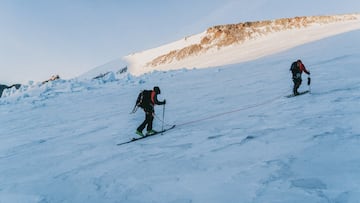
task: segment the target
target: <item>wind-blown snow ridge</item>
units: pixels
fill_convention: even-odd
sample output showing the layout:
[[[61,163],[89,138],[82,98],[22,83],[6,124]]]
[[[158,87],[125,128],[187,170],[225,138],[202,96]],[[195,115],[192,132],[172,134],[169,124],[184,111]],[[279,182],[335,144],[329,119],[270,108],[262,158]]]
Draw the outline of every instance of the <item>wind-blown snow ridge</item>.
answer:
[[[130,70],[133,74],[137,75],[154,70],[164,70],[195,67],[200,68],[216,66],[242,62],[255,59],[270,54],[286,50],[295,46],[330,36],[360,28],[360,14],[348,14],[346,15],[301,17],[285,18],[273,20],[240,23],[238,24],[220,25],[209,28],[206,32],[186,38],[170,44],[124,57],[130,63]],[[294,32],[299,33],[303,33],[304,38],[295,37]],[[259,49],[259,43],[262,43],[264,49]],[[274,43],[283,43],[283,46],[274,45]],[[225,58],[221,55],[228,55],[223,61],[218,58]],[[337,27],[337,29],[332,28]]]

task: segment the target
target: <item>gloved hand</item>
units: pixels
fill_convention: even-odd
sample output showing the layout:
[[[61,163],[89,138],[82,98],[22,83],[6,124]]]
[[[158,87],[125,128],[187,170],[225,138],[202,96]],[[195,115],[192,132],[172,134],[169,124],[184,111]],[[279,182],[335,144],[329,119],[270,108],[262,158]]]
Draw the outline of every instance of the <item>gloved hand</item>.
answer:
[[[166,104],[166,100],[164,98],[164,102],[163,100],[164,106]]]
[[[312,78],[308,77],[307,85],[310,85],[311,83],[311,79]]]

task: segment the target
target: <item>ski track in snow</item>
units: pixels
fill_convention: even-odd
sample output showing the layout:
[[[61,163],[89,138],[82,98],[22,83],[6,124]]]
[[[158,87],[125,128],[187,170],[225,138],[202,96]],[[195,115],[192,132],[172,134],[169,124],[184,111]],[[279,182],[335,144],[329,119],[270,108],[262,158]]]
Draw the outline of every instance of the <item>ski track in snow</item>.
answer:
[[[129,76],[101,81],[59,81],[40,86],[34,86],[0,100],[1,123],[0,136],[0,202],[125,202],[129,203],[150,202],[317,202],[357,202],[360,198],[358,181],[360,164],[359,150],[360,132],[360,111],[358,107],[360,98],[359,65],[360,31],[355,31],[295,48],[288,51],[246,63],[208,69],[181,70],[165,72],[155,72],[138,77]],[[134,138],[134,131],[144,118],[142,111],[129,115],[139,90],[151,88],[155,85],[161,86],[162,92],[158,100],[167,99],[165,122],[169,124],[183,124],[162,135],[121,146],[115,144]],[[292,61],[300,57],[311,72],[311,93],[289,99],[284,97],[291,92],[292,83],[288,69]],[[157,118],[153,128],[160,129],[162,124]],[[155,109],[158,117],[162,115],[162,105]],[[305,74],[301,90],[307,89]]]

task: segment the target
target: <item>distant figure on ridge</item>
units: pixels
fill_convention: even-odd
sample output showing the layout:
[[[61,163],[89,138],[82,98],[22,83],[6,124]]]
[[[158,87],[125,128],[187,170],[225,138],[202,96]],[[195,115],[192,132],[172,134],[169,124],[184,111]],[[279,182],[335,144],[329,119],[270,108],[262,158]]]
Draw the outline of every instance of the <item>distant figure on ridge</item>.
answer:
[[[291,72],[292,70],[292,79],[294,84],[293,91],[294,96],[299,95],[298,89],[300,86],[302,82],[302,80],[301,76],[302,72],[304,72],[310,76],[310,72],[307,70],[301,60],[300,59],[292,63],[290,70]],[[308,85],[310,85],[310,77],[308,79]]]
[[[136,133],[137,134],[141,136],[145,135],[141,132],[143,131],[145,127],[147,127],[147,131],[146,135],[152,135],[158,133],[152,129],[153,125],[154,113],[154,105],[164,105],[166,104],[166,100],[160,102],[157,98],[157,95],[161,93],[159,88],[160,87],[156,86],[151,90],[145,90],[140,93],[137,99],[136,104],[133,111],[134,112],[136,111],[136,107],[140,107],[144,110],[145,114],[145,119],[141,125],[137,128]]]

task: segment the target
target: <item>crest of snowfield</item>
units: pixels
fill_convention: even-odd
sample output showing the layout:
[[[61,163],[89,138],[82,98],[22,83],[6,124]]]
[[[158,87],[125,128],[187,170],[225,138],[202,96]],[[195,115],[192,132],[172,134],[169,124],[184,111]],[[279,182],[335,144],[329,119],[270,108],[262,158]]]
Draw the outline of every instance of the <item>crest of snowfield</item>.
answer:
[[[187,37],[178,41],[156,48],[135,53],[124,58],[130,63],[130,71],[136,75],[155,70],[164,70],[184,68],[201,68],[238,63],[255,59],[269,54],[273,54],[299,45],[331,36],[353,30],[360,29],[360,14],[348,14],[346,15],[318,16],[286,18],[271,20],[238,23],[238,24],[217,25],[209,28],[204,32],[200,34]],[[217,59],[221,54],[227,55],[227,59],[221,61]],[[274,41],[281,42],[283,46],[274,45]],[[231,57],[232,52],[236,52],[237,56]],[[264,47],[259,52],[259,46]],[[209,60],[202,60],[207,57]],[[256,52],[253,47],[257,47]]]
[[[0,98],[0,105],[3,105],[15,103],[26,103],[35,104],[42,101],[49,99],[55,98],[61,95],[65,94],[69,94],[81,92],[88,91],[101,88],[106,84],[115,83],[119,85],[138,83],[143,83],[143,77],[136,78],[125,72],[120,71],[116,72],[108,71],[110,72],[103,73],[96,76],[91,79],[78,79],[78,78],[67,80],[59,79],[53,80],[49,80],[42,82],[38,82],[30,81],[26,84],[21,84],[17,87],[12,87],[4,90]]]

